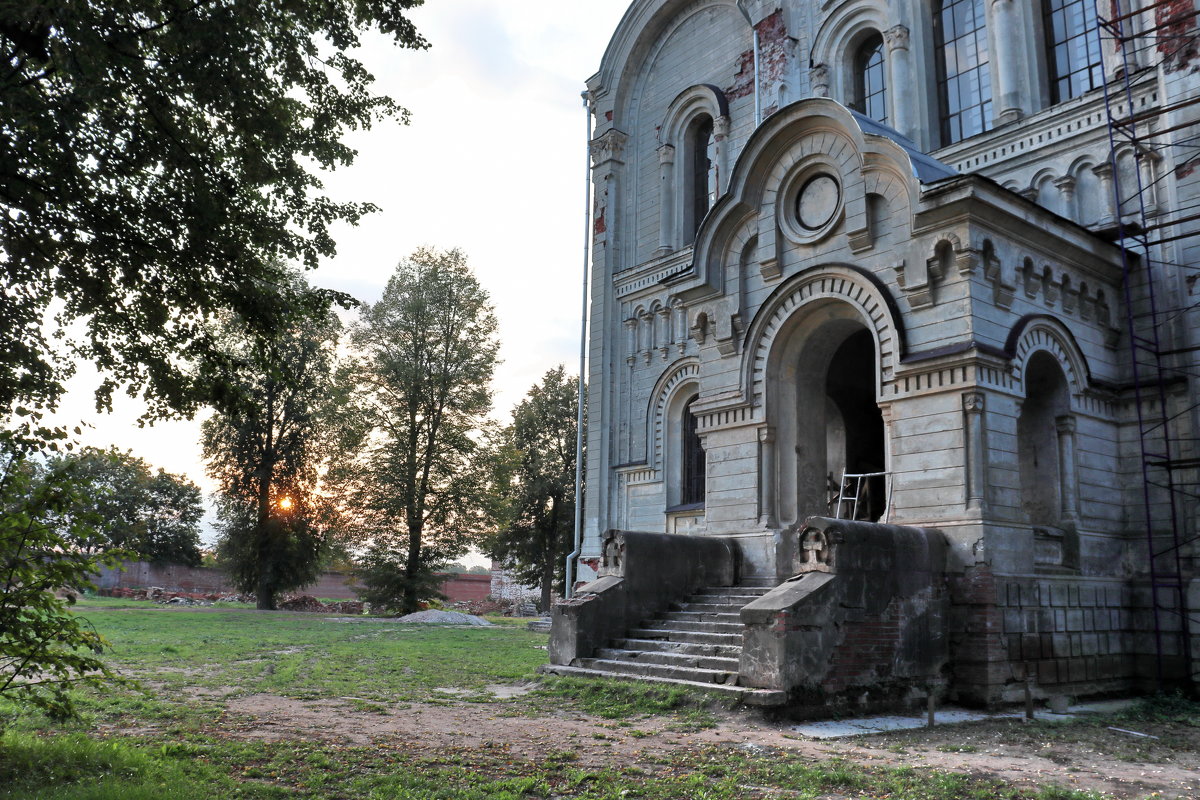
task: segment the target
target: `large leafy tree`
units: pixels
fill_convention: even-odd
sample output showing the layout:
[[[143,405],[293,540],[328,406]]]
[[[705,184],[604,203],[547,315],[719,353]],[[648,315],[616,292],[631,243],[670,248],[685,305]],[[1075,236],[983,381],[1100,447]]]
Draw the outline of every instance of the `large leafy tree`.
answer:
[[[356,221],[371,205],[335,202],[322,196],[316,170],[350,163],[355,152],[341,141],[341,134],[405,112],[389,98],[371,93],[372,77],[351,54],[364,30],[376,28],[405,48],[427,46],[403,13],[423,0],[332,0],[328,2],[253,2],[249,0],[0,0],[0,292],[0,410],[19,402],[55,403],[74,355],[93,361],[107,377],[97,396],[102,405],[117,384],[142,393],[155,411],[188,410],[223,395],[226,352],[205,321],[231,311],[252,331],[271,334],[297,306],[319,312],[331,297],[287,282],[280,264],[290,261],[312,266],[335,250],[330,228],[340,221]],[[67,349],[56,348],[49,332],[79,321],[85,333]],[[52,313],[59,325],[44,324]]]
[[[77,453],[63,454],[50,463],[55,470],[70,467],[70,473],[79,484],[82,496],[77,512],[88,514],[96,523],[94,531],[87,539],[76,539],[76,546],[83,550],[97,552],[120,548],[135,557],[150,561],[198,566],[201,562],[200,541],[200,522],[204,514],[200,488],[186,478],[151,468],[143,459],[113,448],[106,450],[87,448]]]
[[[540,587],[542,611],[549,609],[554,586],[562,587],[565,556],[570,551],[574,525],[578,379],[566,375],[563,366],[549,371],[514,410],[512,423],[505,429],[502,439],[504,452],[497,462],[500,469],[496,487],[500,502],[499,529],[490,537],[487,546],[493,557],[513,570],[524,584]]]
[[[351,337],[356,355],[348,376],[355,389],[347,416],[346,460],[341,469],[345,489],[343,496],[360,542],[367,546],[364,597],[402,611],[417,610],[420,600],[437,592],[433,569],[460,555],[486,530],[487,470],[483,465],[489,450],[480,443],[491,403],[490,383],[497,359],[496,321],[487,295],[469,269],[465,256],[458,250],[419,249],[399,264],[378,303],[365,307]]]
[[[332,522],[320,483],[334,440],[333,414],[339,400],[336,373],[336,351],[341,327],[335,313],[316,319],[300,316],[273,336],[254,336],[238,319],[229,322],[225,343],[230,360],[241,365],[230,380],[234,396],[202,425],[202,443],[209,474],[217,481],[220,493],[218,558],[241,590],[255,593],[259,609],[274,609],[279,592],[304,586],[315,579],[332,542]]]

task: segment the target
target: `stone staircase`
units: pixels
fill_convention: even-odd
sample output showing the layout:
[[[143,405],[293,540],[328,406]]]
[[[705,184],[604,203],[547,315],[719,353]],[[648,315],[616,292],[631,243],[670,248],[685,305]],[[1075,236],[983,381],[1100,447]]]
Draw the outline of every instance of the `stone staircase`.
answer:
[[[555,674],[613,678],[679,685],[732,696],[746,704],[768,706],[782,704],[787,698],[783,692],[737,686],[743,627],[739,614],[740,608],[770,590],[765,585],[703,588],[683,602],[674,604],[668,612],[629,631],[625,637],[611,641],[608,647],[598,649],[592,658],[581,658],[572,666],[546,665],[541,671]]]

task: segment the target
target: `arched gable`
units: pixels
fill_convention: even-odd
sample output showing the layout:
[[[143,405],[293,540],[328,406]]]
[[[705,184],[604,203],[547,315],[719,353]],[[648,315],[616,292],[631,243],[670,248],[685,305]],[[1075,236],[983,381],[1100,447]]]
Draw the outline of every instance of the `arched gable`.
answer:
[[[746,354],[742,366],[742,383],[746,398],[756,407],[764,405],[766,379],[772,352],[780,335],[786,332],[790,321],[797,315],[823,301],[844,303],[854,310],[861,321],[872,332],[879,358],[880,368],[876,393],[881,396],[883,386],[893,379],[895,366],[904,354],[905,339],[899,310],[890,294],[873,276],[852,266],[828,265],[805,271],[780,286],[760,309],[747,335]]]
[[[1073,402],[1090,385],[1091,377],[1087,361],[1070,331],[1059,319],[1046,315],[1029,315],[1020,319],[1011,330],[1006,342],[1005,351],[1011,355],[1014,384],[1021,392],[1025,391],[1024,378],[1025,370],[1031,356],[1038,351],[1045,351],[1057,361],[1066,377]]]

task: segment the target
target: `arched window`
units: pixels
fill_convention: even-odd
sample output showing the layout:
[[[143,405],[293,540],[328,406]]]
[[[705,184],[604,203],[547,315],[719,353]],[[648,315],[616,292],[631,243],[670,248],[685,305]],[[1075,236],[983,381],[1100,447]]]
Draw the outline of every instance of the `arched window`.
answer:
[[[852,108],[879,122],[888,122],[883,37],[876,33],[867,38],[859,47],[854,61],[854,94]]]
[[[705,499],[705,456],[698,434],[698,421],[692,409],[697,398],[693,398],[684,408],[682,426],[681,478],[682,482],[680,499],[681,505],[696,505],[703,504]]]
[[[1096,30],[1096,0],[1043,0],[1043,19],[1046,45],[1048,50],[1047,61],[1049,69],[1051,102],[1056,103],[1078,96],[1102,85],[1103,81],[1102,56]]]
[[[992,98],[987,31],[985,21],[984,0],[940,0],[934,20],[938,89],[942,145],[947,145],[988,130],[991,126],[992,112]]]
[[[714,125],[712,117],[703,113],[691,122],[687,130],[687,167],[685,205],[688,216],[685,221],[686,243],[693,241],[698,227],[715,200],[716,192]]]

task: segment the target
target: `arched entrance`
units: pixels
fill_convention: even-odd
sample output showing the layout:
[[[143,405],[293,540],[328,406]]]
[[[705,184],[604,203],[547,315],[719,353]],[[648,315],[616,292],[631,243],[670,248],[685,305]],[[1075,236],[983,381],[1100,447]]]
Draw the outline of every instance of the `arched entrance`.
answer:
[[[855,473],[880,472],[886,468],[884,423],[878,406],[879,360],[874,335],[853,306],[836,300],[821,300],[793,316],[776,338],[767,373],[768,418],[774,422],[776,433],[776,517],[780,526],[786,527],[811,516],[832,514],[830,498],[844,471]],[[868,481],[860,502],[860,519],[878,520],[886,505],[884,480]]]

